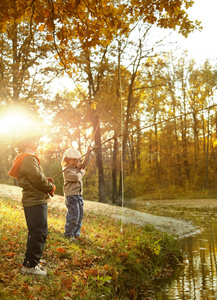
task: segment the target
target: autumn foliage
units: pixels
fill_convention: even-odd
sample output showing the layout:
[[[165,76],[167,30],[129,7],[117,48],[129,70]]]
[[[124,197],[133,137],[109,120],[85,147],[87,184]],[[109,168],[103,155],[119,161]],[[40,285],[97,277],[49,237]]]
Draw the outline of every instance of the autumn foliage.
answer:
[[[174,1],[157,0],[153,1],[149,0],[143,1],[139,0],[123,1],[115,1],[105,0],[101,1],[93,0],[89,1],[79,0],[81,1],[71,0],[67,1],[63,0],[53,1],[54,0],[28,1],[23,0],[15,1],[8,0],[6,1],[1,1],[0,8],[1,13],[0,26],[0,31],[6,31],[8,23],[18,23],[25,21],[37,24],[39,31],[47,31],[47,39],[57,39],[56,43],[60,46],[59,51],[62,53],[69,50],[68,47],[73,45],[72,41],[78,39],[84,48],[89,48],[90,46],[103,45],[108,45],[115,34],[128,33],[132,24],[142,19],[144,23],[155,24],[161,28],[169,28],[176,29],[185,36],[200,25],[197,21],[195,23],[188,18],[187,9],[193,5],[194,1],[186,0],[172,0]]]

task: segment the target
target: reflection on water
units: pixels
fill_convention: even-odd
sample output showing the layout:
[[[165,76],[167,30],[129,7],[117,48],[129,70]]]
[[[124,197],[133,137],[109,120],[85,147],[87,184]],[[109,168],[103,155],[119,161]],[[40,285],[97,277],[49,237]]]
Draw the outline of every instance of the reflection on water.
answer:
[[[217,299],[217,265],[216,261],[217,245],[217,224],[213,225],[210,224],[209,230],[197,235],[197,236],[187,238],[182,241],[184,251],[188,254],[183,267],[178,270],[178,271],[172,279],[162,280],[158,280],[154,294],[150,295],[150,297],[145,299],[166,300],[173,300],[177,299],[182,300],[192,299],[196,300]]]

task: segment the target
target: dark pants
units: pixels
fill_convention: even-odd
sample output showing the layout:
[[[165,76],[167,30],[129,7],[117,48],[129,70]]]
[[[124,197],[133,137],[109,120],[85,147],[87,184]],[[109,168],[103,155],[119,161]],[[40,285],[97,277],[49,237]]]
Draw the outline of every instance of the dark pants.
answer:
[[[41,204],[43,205],[39,205],[30,207],[24,207],[24,211],[27,225],[28,229],[28,232],[27,247],[24,260],[23,265],[29,267],[35,267],[39,262],[43,252],[46,241],[48,231],[47,226],[47,204]]]

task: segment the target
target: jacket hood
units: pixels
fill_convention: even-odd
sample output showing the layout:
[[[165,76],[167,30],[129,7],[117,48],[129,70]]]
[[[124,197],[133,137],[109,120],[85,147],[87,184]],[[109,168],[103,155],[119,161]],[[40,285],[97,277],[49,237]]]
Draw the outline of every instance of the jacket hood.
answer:
[[[12,167],[8,173],[8,175],[16,179],[18,179],[18,176],[19,172],[23,159],[27,156],[32,155],[30,156],[35,156],[39,162],[40,164],[40,162],[37,156],[34,155],[30,153],[25,153],[27,152],[23,153],[22,153],[16,156],[13,162],[13,163]]]

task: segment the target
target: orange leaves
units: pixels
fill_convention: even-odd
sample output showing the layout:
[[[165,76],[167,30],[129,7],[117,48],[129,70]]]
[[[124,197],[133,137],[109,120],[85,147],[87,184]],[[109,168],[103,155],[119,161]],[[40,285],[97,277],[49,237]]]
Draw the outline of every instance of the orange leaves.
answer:
[[[56,249],[59,253],[66,253],[66,250],[61,247]]]
[[[9,253],[5,253],[5,256],[9,257],[13,257],[17,254],[16,253],[10,252]]]
[[[96,269],[92,268],[92,269],[86,271],[86,273],[85,273],[87,277],[92,276],[93,277],[98,275],[99,273],[98,269]]]
[[[70,277],[62,280],[62,284],[67,290],[71,290],[73,282],[72,278]]]
[[[45,26],[44,24],[43,24],[39,26],[38,30],[42,32],[43,30],[44,32]]]
[[[105,274],[111,276],[112,280],[116,281],[118,278],[119,273],[118,272],[115,267],[111,266],[104,265],[106,266],[104,266]]]
[[[46,38],[47,41],[53,41],[53,36],[51,35],[47,35]]]
[[[96,110],[96,103],[92,102],[94,103],[91,103],[91,109]]]
[[[136,293],[135,289],[131,289],[130,291],[131,299],[136,299],[136,297],[137,293]]]
[[[49,18],[50,14],[51,13],[47,10],[43,10],[42,12],[42,16],[43,15],[45,19]]]

